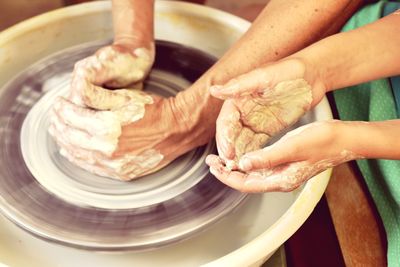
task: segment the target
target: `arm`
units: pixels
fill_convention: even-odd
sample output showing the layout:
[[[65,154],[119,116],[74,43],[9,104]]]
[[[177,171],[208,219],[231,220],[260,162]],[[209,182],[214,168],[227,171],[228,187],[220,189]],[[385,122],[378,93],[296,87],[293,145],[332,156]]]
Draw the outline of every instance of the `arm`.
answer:
[[[277,142],[265,148],[245,154],[239,161],[240,171],[230,172],[225,166],[223,160],[215,156],[210,156],[207,161],[211,170],[220,180],[237,189],[248,192],[283,191],[291,191],[310,178],[328,168],[353,159],[368,158],[400,159],[400,145],[398,141],[398,134],[400,130],[400,120],[390,120],[381,122],[350,122],[334,121],[316,122],[299,128],[287,134]],[[313,96],[319,96],[328,91],[355,84],[400,73],[400,42],[399,31],[400,17],[396,13],[378,21],[353,31],[329,37],[310,46],[289,57],[278,62],[241,76],[232,81],[238,84],[248,86],[231,90],[226,86],[219,88],[219,92],[213,92],[218,96],[231,97],[235,98],[238,94],[255,92],[261,89],[267,92],[274,90],[264,81],[273,80],[275,76],[283,79],[304,78],[310,85]],[[314,98],[313,105],[317,104],[319,100]],[[294,99],[297,93],[292,91]]]
[[[81,105],[86,105],[96,109],[102,106],[117,102],[124,102],[124,98],[117,94],[109,90],[103,90],[103,86],[114,88],[122,88],[137,84],[137,87],[141,87],[141,83],[147,75],[153,63],[155,55],[153,15],[154,9],[154,0],[143,1],[139,0],[112,0],[112,12],[114,32],[114,40],[113,44],[102,48],[97,51],[95,55],[82,60],[75,65],[71,87],[71,100],[76,104]]]
[[[148,0],[144,1],[138,0],[112,0],[112,11],[114,35],[114,43],[124,45],[138,47],[145,47],[150,50],[149,45],[154,42],[154,28],[153,24],[154,12],[154,0]]]
[[[292,191],[314,176],[329,168],[351,160],[367,158],[400,159],[400,146],[398,140],[398,134],[400,130],[400,120],[392,120],[380,122],[347,122],[334,120],[308,124],[288,133],[275,143],[263,149],[248,153],[241,158],[239,164],[241,171],[228,171],[223,162],[219,157],[212,155],[208,156],[206,160],[211,172],[221,181],[234,188],[244,192]]]
[[[326,91],[330,91],[365,82],[385,77],[394,76],[400,74],[400,14],[397,12],[375,22],[352,31],[335,35],[327,38],[292,56],[301,58],[325,84]],[[400,147],[397,134],[400,130],[400,120],[382,122],[374,122],[354,125],[353,129],[356,133],[357,138],[352,139],[348,145],[359,155],[366,158],[375,158],[400,159]],[[347,123],[345,127],[351,127]]]
[[[348,149],[363,158],[372,158],[389,159],[400,160],[400,145],[399,141],[400,125],[400,120],[388,120],[390,121],[372,122],[343,122],[342,124],[344,134],[352,132],[352,134],[347,136],[348,142]]]
[[[304,61],[308,68],[312,68],[312,72],[315,72],[319,79],[325,83],[326,90],[329,91],[381,78],[400,74],[400,14],[397,12],[373,23],[349,32],[337,34],[320,41],[309,47],[295,54],[290,57],[299,58]]]
[[[178,119],[184,127],[200,132],[204,132],[205,138],[200,139],[202,143],[206,142],[214,136],[215,122],[222,104],[221,100],[211,97],[208,91],[209,84],[222,84],[237,76],[269,62],[279,60],[328,35],[337,32],[351,15],[361,6],[364,1],[358,0],[318,1],[320,0],[305,1],[299,0],[293,1],[271,0],[258,17],[245,35],[201,78],[187,90],[172,101],[173,110],[183,111],[178,113]],[[179,114],[191,114],[191,116],[184,115],[180,116]]]
[[[72,161],[81,155],[85,155],[81,161],[86,162],[108,162],[110,158],[119,160],[127,155],[137,155],[146,150],[155,151],[161,155],[160,161],[149,169],[141,168],[136,169],[134,175],[126,174],[111,168],[107,165],[101,166],[99,171],[106,169],[116,177],[131,179],[138,175],[155,171],[190,150],[206,143],[214,136],[216,119],[222,104],[221,100],[211,97],[208,91],[208,85],[225,81],[239,74],[268,62],[279,59],[292,53],[328,34],[338,30],[343,23],[357,8],[362,0],[335,0],[327,1],[311,0],[307,1],[299,0],[288,1],[280,0],[272,0],[265,9],[250,29],[227,53],[223,58],[194,84],[188,89],[173,98],[165,99],[153,99],[153,103],[146,104],[143,118],[132,123],[117,127],[121,134],[112,138],[113,143],[117,148],[106,155],[95,154],[94,160],[90,160],[78,144],[72,144],[68,149]],[[141,10],[142,14],[134,7],[139,1],[124,2],[115,0],[113,3],[124,3],[128,4],[126,11],[123,4],[113,6],[114,14],[116,40],[130,44],[136,37],[131,38],[136,27],[140,27],[140,16],[144,16],[149,9]],[[55,111],[65,128],[79,128],[79,121],[64,123],[68,119],[66,114],[76,113],[76,118],[86,115],[94,120],[97,113],[93,114],[87,109],[83,110],[69,105],[65,105],[66,110],[60,109]],[[101,104],[115,96],[113,103],[129,99],[109,90],[100,94],[101,89],[95,87],[83,84],[81,91],[77,85],[78,92],[84,92],[88,90],[100,99]],[[89,81],[98,86],[110,81],[114,82],[116,78],[126,78],[126,72],[117,72],[122,77],[107,76],[124,64],[118,64],[117,59],[104,61],[115,64],[104,73],[104,79],[99,71],[94,80]],[[90,138],[102,136],[96,131],[91,131]],[[79,86],[82,79],[76,79]],[[126,60],[124,56],[119,60]],[[98,122],[93,121],[93,126]]]

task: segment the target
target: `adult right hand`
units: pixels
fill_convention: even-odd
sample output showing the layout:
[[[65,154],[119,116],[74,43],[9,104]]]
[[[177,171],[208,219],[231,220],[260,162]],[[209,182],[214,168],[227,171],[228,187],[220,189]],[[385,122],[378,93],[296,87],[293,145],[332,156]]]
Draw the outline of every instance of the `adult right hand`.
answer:
[[[221,86],[211,86],[210,91],[213,96],[225,100],[217,121],[216,138],[219,155],[228,169],[239,169],[237,163],[242,155],[248,152],[256,150],[266,143],[269,139],[297,121],[301,116],[321,99],[325,92],[325,87],[316,77],[312,77],[310,72],[302,61],[295,59],[287,59],[252,71],[236,78]]]
[[[150,49],[143,47],[138,48],[134,46],[115,43],[115,44],[102,48],[97,53],[76,63],[73,73],[69,100],[80,106],[86,106],[100,110],[105,110],[122,106],[128,102],[129,98],[120,94],[116,93],[112,90],[108,90],[104,88],[125,88],[129,87],[138,88],[150,70],[154,60],[154,43],[149,44]]]

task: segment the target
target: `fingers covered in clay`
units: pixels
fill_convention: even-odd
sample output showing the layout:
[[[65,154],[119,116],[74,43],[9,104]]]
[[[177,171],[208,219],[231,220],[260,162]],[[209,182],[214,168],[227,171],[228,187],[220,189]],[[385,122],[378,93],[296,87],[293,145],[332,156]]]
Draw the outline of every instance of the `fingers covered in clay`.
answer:
[[[227,100],[222,107],[216,123],[216,138],[218,151],[220,155],[224,158],[228,160],[233,160],[236,154],[235,149],[235,144],[236,140],[241,132],[242,126],[240,122],[240,113],[232,101]]]
[[[274,144],[262,149],[247,153],[239,160],[239,170],[234,171],[230,170],[224,161],[217,156],[212,155],[208,157],[206,162],[210,167],[210,171],[220,180],[224,183],[234,188],[244,192],[292,191],[314,176],[324,171],[329,168],[350,160],[363,158],[350,150],[351,142],[346,134],[340,135],[340,123],[337,121],[328,121],[326,122],[318,122],[303,126],[287,134]]]
[[[53,135],[56,140],[60,140],[64,143],[69,145],[87,150],[93,151],[97,151],[106,155],[111,156],[117,147],[118,141],[118,134],[107,135],[94,135],[84,130],[72,127],[68,125],[56,114],[54,114],[51,119],[51,125],[49,130]]]
[[[132,179],[156,169],[164,158],[158,149],[154,149],[157,139],[148,144],[147,140],[129,140],[135,146],[129,145],[125,140],[127,135],[121,136],[124,130],[130,133],[127,129],[135,129],[135,124],[141,125],[146,123],[140,122],[145,116],[147,108],[156,102],[161,102],[160,98],[141,91],[143,81],[149,72],[153,63],[155,51],[153,43],[144,46],[117,42],[112,45],[102,48],[95,54],[76,63],[73,72],[70,93],[65,99],[61,97],[56,100],[51,115],[51,124],[49,129],[60,149],[60,153],[73,163],[91,172],[104,176],[125,180]]]
[[[154,57],[154,53],[144,48],[138,48],[131,51],[115,45],[100,49],[96,54],[80,61],[75,65],[71,87],[71,93],[70,98],[73,103],[80,105],[85,105],[98,110],[107,110],[119,108],[127,104],[132,99],[124,91],[106,89],[109,88],[126,88],[141,89],[141,83],[150,70]]]
[[[218,161],[219,157],[215,155],[209,155],[206,160],[206,162],[210,167],[210,172],[222,182],[227,185],[233,188],[242,192],[249,193],[255,193],[275,191],[288,191],[288,188],[282,182],[275,179],[277,173],[269,172],[268,173],[254,172],[244,173],[240,171],[236,170],[231,170],[225,166],[223,161],[219,160]],[[292,184],[293,189],[300,185]],[[270,178],[266,177],[266,176],[270,175]]]
[[[220,84],[211,84],[210,88],[210,92],[213,96],[221,99],[238,98],[245,96],[256,96],[267,93],[274,88],[281,82],[298,80],[299,79],[305,79],[307,72],[305,63],[297,59],[288,59],[269,64],[255,69],[247,73],[241,75],[230,80],[226,83],[222,85]]]
[[[213,96],[218,98],[223,99],[235,98],[255,94],[259,94],[268,89],[270,85],[270,80],[271,78],[265,70],[260,68],[261,69],[256,69],[245,74],[239,76],[229,81],[223,85],[214,85],[210,87],[210,92]]]
[[[118,117],[113,112],[109,111],[97,111],[90,109],[78,106],[63,97],[59,97],[55,102],[53,108],[53,116],[57,116],[57,118],[53,118],[62,121],[66,126],[70,126],[73,128],[84,131],[92,135],[109,136],[114,137],[118,137],[121,133]]]
[[[128,86],[143,81],[149,72],[154,60],[154,44],[150,44],[151,49],[144,48],[136,48],[131,50],[119,45],[115,45],[102,48],[96,54],[99,60],[104,65],[103,69],[105,74],[102,79],[96,80],[94,82],[103,84],[108,87],[115,88],[127,87]]]
[[[118,156],[114,155],[119,147],[119,141],[124,126],[130,124],[143,118],[146,111],[146,105],[153,103],[153,97],[137,91],[130,91],[128,94],[131,99],[129,103],[119,109],[104,111],[95,110],[91,108],[79,106],[64,98],[60,97],[56,101],[51,114],[51,123],[49,131],[56,141],[60,149],[60,153],[70,161],[80,167],[94,173],[116,179],[127,180],[133,179],[156,168],[164,157],[157,150],[145,147],[141,150],[129,151]]]
[[[226,99],[217,120],[217,129],[216,136],[219,154],[229,168],[234,170],[238,165],[238,161],[245,153],[256,150],[260,148],[267,143],[270,138],[294,123],[304,115],[306,111],[310,109],[312,101],[312,86],[301,76],[304,76],[304,68],[301,68],[297,61],[285,61],[272,64],[252,71],[228,82],[226,85],[210,87],[211,94],[220,98]]]

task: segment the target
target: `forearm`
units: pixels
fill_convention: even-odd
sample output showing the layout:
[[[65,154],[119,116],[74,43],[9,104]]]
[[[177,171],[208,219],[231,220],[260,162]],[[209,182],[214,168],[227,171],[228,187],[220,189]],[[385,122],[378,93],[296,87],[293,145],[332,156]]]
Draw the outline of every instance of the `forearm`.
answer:
[[[212,82],[218,84],[223,83],[239,75],[247,72],[268,62],[276,61],[289,55],[330,34],[337,32],[345,22],[357,9],[362,4],[360,0],[353,1],[349,0],[329,1],[321,1],[315,0],[307,1],[297,0],[293,1],[271,0],[258,17],[243,37],[231,47],[228,51],[211,70],[208,76],[212,77]]]
[[[211,97],[208,91],[209,84],[222,84],[237,76],[269,62],[278,60],[297,51],[328,34],[338,31],[344,23],[359,6],[362,2],[361,0],[353,1],[349,0],[331,1],[321,1],[317,0],[307,1],[293,1],[271,0],[245,35],[204,75],[183,95],[190,95],[190,101],[196,101],[196,112],[191,111],[192,118],[187,119],[197,124],[200,119],[205,118],[213,125],[223,101]],[[183,97],[180,102],[189,107],[194,107],[188,100]]]
[[[154,15],[154,0],[112,0],[112,10],[114,33],[114,42],[119,44],[130,45],[150,48],[149,45],[154,41],[154,27],[153,23]]]
[[[400,73],[400,15],[390,15],[373,23],[349,32],[342,33],[326,38],[292,56],[302,58],[325,84],[326,90],[333,90],[385,77],[393,76]]]
[[[341,135],[345,138],[346,146],[348,150],[364,158],[370,158],[393,159],[400,160],[400,144],[399,140],[400,126],[400,120],[387,120],[389,121],[375,122],[339,122],[341,125]]]

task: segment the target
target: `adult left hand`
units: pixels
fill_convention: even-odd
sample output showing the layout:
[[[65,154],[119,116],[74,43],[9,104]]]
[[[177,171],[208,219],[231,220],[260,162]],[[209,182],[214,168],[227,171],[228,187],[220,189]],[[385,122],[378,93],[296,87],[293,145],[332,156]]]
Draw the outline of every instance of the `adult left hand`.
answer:
[[[154,43],[150,43],[145,47],[139,47],[132,45],[121,44],[114,42],[113,44],[100,49],[93,55],[78,61],[75,65],[72,78],[70,93],[68,99],[74,103],[81,106],[87,106],[95,109],[104,110],[125,105],[131,99],[123,95],[112,90],[107,90],[103,87],[112,88],[132,88],[141,89],[141,83],[146,77],[150,70],[154,60]]]
[[[76,98],[59,98],[54,106],[51,126],[49,132],[54,137],[60,148],[60,152],[72,162],[84,169],[102,176],[125,180],[130,180],[158,170],[179,156],[198,146],[206,144],[215,132],[206,122],[203,117],[210,114],[199,109],[199,101],[193,101],[197,96],[196,90],[186,90],[171,98],[163,98],[140,91],[123,89],[115,90],[109,90],[99,87],[91,91],[84,100],[82,91],[93,85],[92,83],[85,83],[76,87],[77,91]],[[78,65],[77,68],[84,67],[81,72],[90,71],[87,65]]]

